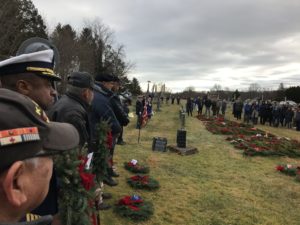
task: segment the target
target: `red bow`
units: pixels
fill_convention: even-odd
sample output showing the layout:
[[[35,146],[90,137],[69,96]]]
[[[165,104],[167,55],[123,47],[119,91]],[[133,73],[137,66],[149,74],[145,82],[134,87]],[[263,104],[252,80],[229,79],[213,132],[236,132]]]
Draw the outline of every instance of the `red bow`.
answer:
[[[131,209],[135,211],[139,211],[141,209],[134,204],[140,203],[143,203],[143,200],[141,199],[136,200],[132,200],[132,197],[130,196],[125,196],[124,198],[120,199],[118,205],[125,205],[129,207]]]
[[[143,176],[137,175],[132,177],[131,176],[131,180],[136,181],[138,181],[142,183],[143,184],[148,184],[149,182],[149,176]]]
[[[79,159],[81,160],[81,164],[78,166],[78,170],[81,178],[81,182],[83,186],[87,191],[91,189],[95,184],[94,181],[95,175],[91,173],[84,172],[85,168],[85,165],[88,159],[89,158],[85,157],[80,156]]]

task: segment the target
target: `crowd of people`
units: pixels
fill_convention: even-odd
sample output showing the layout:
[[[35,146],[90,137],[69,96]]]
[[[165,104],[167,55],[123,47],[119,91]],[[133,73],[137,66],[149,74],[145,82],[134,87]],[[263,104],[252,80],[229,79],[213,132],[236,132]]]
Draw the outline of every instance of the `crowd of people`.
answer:
[[[1,113],[0,134],[0,224],[60,224],[58,200],[59,188],[58,178],[55,172],[52,156],[67,150],[78,151],[78,155],[83,151],[90,153],[94,152],[98,145],[97,125],[101,120],[106,122],[111,126],[107,134],[111,139],[111,144],[107,145],[108,157],[104,160],[108,168],[102,183],[113,187],[119,183],[114,178],[119,176],[115,169],[113,162],[114,151],[117,144],[125,144],[122,138],[123,127],[128,125],[129,121],[128,115],[130,99],[124,96],[120,97],[119,92],[121,81],[117,76],[107,73],[102,73],[95,76],[83,71],[76,71],[69,74],[67,82],[67,91],[60,97],[54,87],[56,82],[61,80],[60,76],[54,73],[55,60],[56,56],[51,43],[46,42],[36,43],[15,56],[0,62],[0,78],[1,82],[0,93],[0,109]],[[110,205],[104,203],[102,198],[111,198],[110,193],[103,193],[103,187],[101,183],[99,200],[96,208],[100,210],[109,209]]]
[[[272,101],[253,101],[247,100],[243,102],[239,98],[233,103],[232,112],[236,119],[239,120],[243,117],[244,122],[247,123],[257,124],[259,123],[262,125],[268,124],[275,127],[286,127],[290,129],[296,127],[296,131],[300,131],[300,105],[291,105],[287,102],[283,102],[282,105],[275,101],[271,102]]]
[[[290,129],[296,127],[296,131],[300,131],[300,105],[291,105],[287,102],[280,103],[275,101],[253,101],[249,100],[243,101],[240,98],[232,102],[232,113],[237,120],[244,120],[242,121],[248,124],[251,123],[255,125],[259,123],[262,125],[268,124],[275,127],[286,127]],[[193,116],[193,111],[197,111],[197,115],[203,115],[207,117],[220,115],[225,116],[227,108],[227,101],[214,98],[210,98],[206,95],[201,98],[201,97],[192,98],[188,97],[186,101],[186,112],[188,116]]]
[[[206,95],[202,96],[204,97],[198,97],[194,98],[188,97],[186,103],[186,111],[188,116],[193,116],[193,111],[197,111],[197,115],[205,115],[206,117],[215,116],[222,114],[224,117],[226,112],[227,106],[227,102],[226,100],[222,100],[215,98],[211,98]]]

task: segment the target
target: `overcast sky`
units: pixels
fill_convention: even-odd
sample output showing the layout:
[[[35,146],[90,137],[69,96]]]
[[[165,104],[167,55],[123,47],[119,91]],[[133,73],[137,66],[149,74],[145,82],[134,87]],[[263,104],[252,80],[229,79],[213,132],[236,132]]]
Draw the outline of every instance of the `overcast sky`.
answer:
[[[58,22],[71,24],[77,31],[81,29],[85,20],[99,18],[115,32],[116,43],[125,44],[127,59],[135,63],[135,68],[129,75],[130,79],[136,76],[145,90],[148,79],[153,83],[163,83],[174,92],[181,91],[189,86],[195,87],[197,91],[208,90],[217,84],[225,88],[244,90],[248,88],[251,83],[257,83],[262,87],[268,89],[277,89],[281,81],[286,86],[300,85],[300,0],[62,0],[33,0],[34,4],[45,19],[48,25],[52,29]]]

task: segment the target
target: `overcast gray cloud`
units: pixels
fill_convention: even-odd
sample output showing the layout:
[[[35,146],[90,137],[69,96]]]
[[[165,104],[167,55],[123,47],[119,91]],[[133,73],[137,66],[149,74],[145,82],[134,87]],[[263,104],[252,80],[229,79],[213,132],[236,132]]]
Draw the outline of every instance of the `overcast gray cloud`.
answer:
[[[85,19],[101,18],[103,22],[115,31],[117,42],[125,45],[128,59],[136,63],[136,68],[130,75],[138,78],[145,88],[147,80],[158,83],[163,82],[175,92],[182,90],[188,86],[194,86],[198,90],[208,90],[216,83],[231,89],[247,89],[250,83],[256,82],[265,87],[276,89],[281,81],[287,85],[300,85],[300,31],[299,27],[300,15],[300,1],[296,0],[165,0],[85,0],[54,0],[50,1],[42,0],[32,0],[52,28],[58,22],[69,23],[77,29],[81,28]]]

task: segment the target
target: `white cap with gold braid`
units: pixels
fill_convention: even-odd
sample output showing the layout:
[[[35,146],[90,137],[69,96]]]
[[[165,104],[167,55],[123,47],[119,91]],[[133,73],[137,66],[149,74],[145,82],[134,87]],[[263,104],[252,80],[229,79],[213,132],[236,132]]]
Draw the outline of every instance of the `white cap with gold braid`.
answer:
[[[57,80],[61,80],[60,76],[54,73],[53,69],[54,67],[53,56],[54,58],[54,53],[52,49],[48,49],[46,50],[41,51],[25,54],[19,55],[0,62],[0,76],[7,75],[17,74],[22,73],[34,73],[41,76],[44,76],[50,79]]]

